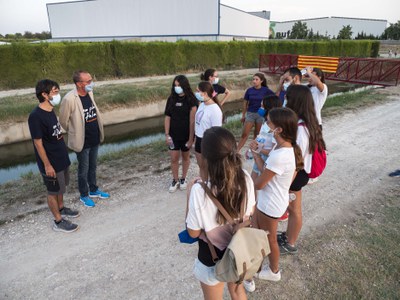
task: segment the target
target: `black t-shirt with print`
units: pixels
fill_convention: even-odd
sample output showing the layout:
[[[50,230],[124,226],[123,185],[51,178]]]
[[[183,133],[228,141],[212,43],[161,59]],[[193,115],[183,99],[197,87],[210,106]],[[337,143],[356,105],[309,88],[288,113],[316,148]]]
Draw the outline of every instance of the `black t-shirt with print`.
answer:
[[[37,106],[31,113],[29,116],[28,121],[29,128],[32,139],[42,139],[43,146],[46,152],[46,154],[52,166],[56,172],[59,172],[66,169],[71,164],[68,153],[61,131],[61,126],[53,110],[50,112],[44,110]],[[34,147],[38,167],[41,173],[45,173],[44,165],[39,155],[35,146]]]
[[[188,141],[189,137],[190,129],[190,112],[193,107],[197,105],[197,101],[195,98],[184,95],[184,96],[173,97],[169,97],[166,104],[165,111],[165,115],[170,117],[170,128],[169,135],[172,137],[173,141],[177,141],[184,142]]]
[[[85,140],[83,148],[88,148],[93,147],[99,145],[100,141],[100,135],[96,109],[88,93],[87,95],[83,96],[79,96],[81,100],[82,104],[85,123]]]
[[[224,94],[226,90],[226,88],[218,84],[213,84],[213,88],[216,93],[219,94]]]

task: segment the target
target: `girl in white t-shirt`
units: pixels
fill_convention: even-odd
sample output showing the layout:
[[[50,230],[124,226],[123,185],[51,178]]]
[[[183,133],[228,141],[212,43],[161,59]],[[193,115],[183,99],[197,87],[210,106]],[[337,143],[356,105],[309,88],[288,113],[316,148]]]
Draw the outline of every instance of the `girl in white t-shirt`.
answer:
[[[214,91],[212,86],[209,82],[203,81],[198,84],[197,92],[195,94],[196,98],[201,102],[196,112],[195,119],[195,135],[196,139],[195,144],[195,154],[196,158],[200,171],[200,177],[206,180],[207,174],[206,167],[203,160],[201,153],[201,147],[203,135],[206,130],[214,126],[222,126],[223,115],[219,104],[217,98],[213,96]]]
[[[259,168],[263,170],[261,174],[255,181],[255,187],[258,191],[257,200],[257,204],[253,220],[253,226],[261,229],[268,230],[269,234],[268,236],[271,252],[269,255],[269,265],[261,270],[258,276],[261,279],[266,280],[279,281],[281,277],[279,269],[279,258],[280,254],[279,247],[277,240],[277,228],[279,219],[284,213],[288,207],[289,203],[289,189],[295,174],[295,172],[303,168],[303,161],[301,151],[296,141],[298,125],[297,126],[298,119],[295,113],[291,110],[287,108],[275,108],[269,111],[267,118],[267,122],[272,131],[277,144],[270,153],[265,165],[259,154],[254,153],[254,158]],[[252,142],[250,147],[254,150],[258,146]]]
[[[241,157],[237,150],[235,138],[231,132],[221,127],[213,127],[205,131],[201,148],[203,158],[206,162],[207,186],[234,220],[240,217],[240,207],[243,201],[247,201],[247,206],[245,210],[245,220],[252,215],[255,203],[255,196],[253,182],[247,172],[242,169]],[[217,280],[215,276],[215,264],[212,259],[211,253],[203,232],[205,231],[209,240],[213,244],[219,258],[221,258],[233,235],[233,229],[221,214],[200,183],[195,182],[189,191],[189,195],[186,221],[188,234],[194,238],[199,237],[199,246],[198,257],[195,261],[194,275],[200,282],[205,299],[223,299],[224,283]],[[247,299],[245,291],[242,284],[236,287],[236,283],[228,283],[228,288],[232,299]]]
[[[309,179],[308,175],[311,171],[312,155],[317,146],[321,149],[326,149],[322,135],[322,131],[318,123],[314,107],[312,95],[308,87],[301,85],[291,85],[287,90],[286,98],[287,100],[287,107],[293,110],[297,115],[299,119],[299,123],[297,135],[297,143],[301,149],[304,163],[304,169],[298,172],[290,187],[291,200],[288,208],[289,214],[287,231],[283,233],[278,238],[281,254],[291,253],[292,254],[298,252],[295,245],[302,227],[302,210],[301,206],[302,198],[302,188],[308,183]]]

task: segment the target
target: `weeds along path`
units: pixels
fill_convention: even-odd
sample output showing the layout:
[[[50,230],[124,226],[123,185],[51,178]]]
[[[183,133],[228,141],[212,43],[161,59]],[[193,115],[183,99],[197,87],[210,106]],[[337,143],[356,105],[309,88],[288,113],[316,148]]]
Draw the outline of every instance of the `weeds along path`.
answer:
[[[113,193],[111,199],[98,201],[94,209],[85,208],[79,205],[74,193],[67,196],[67,205],[78,207],[82,214],[76,221],[81,227],[78,232],[70,234],[54,233],[50,227],[51,219],[48,210],[20,220],[0,226],[0,299],[43,299],[50,298],[73,299],[203,299],[199,284],[192,274],[192,264],[197,252],[197,245],[183,245],[178,242],[177,233],[184,228],[185,192],[168,193],[167,188],[170,178],[169,171],[159,174],[148,175],[135,185],[126,184]],[[324,134],[329,150],[328,167],[318,183],[306,187],[304,193],[304,226],[300,239],[300,252],[302,239],[313,238],[307,235],[311,229],[332,222],[340,222],[363,210],[363,204],[373,201],[375,193],[393,184],[387,174],[394,169],[400,168],[400,154],[398,148],[400,137],[400,118],[400,98],[397,93],[396,100],[381,105],[347,113],[324,121]],[[302,282],[300,274],[293,274],[288,285],[289,276],[283,272],[282,282],[274,285],[272,289],[280,289],[281,294],[301,295]],[[130,170],[121,170],[120,174],[113,174],[114,181],[106,183],[108,187],[117,186],[119,181]],[[263,292],[272,296],[263,282],[257,287],[258,299]],[[193,177],[197,172],[197,167],[193,158],[190,172]],[[281,266],[284,271],[289,260],[282,260]]]

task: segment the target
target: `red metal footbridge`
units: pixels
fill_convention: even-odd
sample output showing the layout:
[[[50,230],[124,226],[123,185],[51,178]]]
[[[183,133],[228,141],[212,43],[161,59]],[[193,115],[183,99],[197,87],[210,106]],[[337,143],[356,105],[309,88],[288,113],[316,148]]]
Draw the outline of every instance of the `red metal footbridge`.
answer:
[[[317,67],[323,70],[326,79],[331,80],[371,85],[394,86],[399,83],[400,75],[400,59],[359,58],[347,57],[335,57],[313,56],[286,54],[261,54],[259,60],[259,71],[271,74],[283,74],[285,70],[291,67],[297,67],[301,69],[307,66]]]

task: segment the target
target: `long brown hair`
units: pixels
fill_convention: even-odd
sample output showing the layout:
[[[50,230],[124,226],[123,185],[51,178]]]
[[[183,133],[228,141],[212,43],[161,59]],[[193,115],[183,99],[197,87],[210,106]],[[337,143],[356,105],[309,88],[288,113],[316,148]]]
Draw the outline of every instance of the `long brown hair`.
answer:
[[[287,107],[293,110],[304,123],[308,130],[309,134],[309,152],[310,154],[314,153],[316,145],[321,150],[326,150],[326,146],[322,135],[322,131],[317,119],[312,95],[310,90],[308,87],[301,85],[290,85],[287,90],[286,96],[287,100]]]
[[[237,151],[236,141],[234,135],[229,131],[222,127],[210,127],[204,134],[201,145],[201,152],[207,163],[207,169],[212,192],[233,219],[240,217],[240,208],[242,201],[247,201],[247,194],[248,196],[245,174],[242,168],[242,163],[240,155]],[[218,224],[223,224],[227,221],[218,210],[217,219]]]
[[[270,110],[268,115],[271,122],[277,127],[282,128],[282,132],[278,134],[286,141],[291,143],[293,148],[295,157],[296,165],[296,171],[302,170],[304,167],[302,152],[296,141],[297,137],[298,124],[298,118],[295,112],[288,108],[274,108]]]
[[[262,81],[261,84],[261,86],[265,87],[269,87],[267,85],[267,81],[265,76],[264,74],[259,72],[260,73],[255,73],[253,76],[253,77],[256,76]]]

